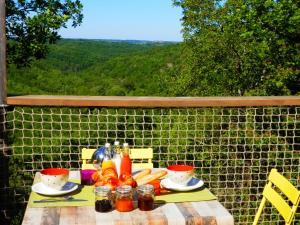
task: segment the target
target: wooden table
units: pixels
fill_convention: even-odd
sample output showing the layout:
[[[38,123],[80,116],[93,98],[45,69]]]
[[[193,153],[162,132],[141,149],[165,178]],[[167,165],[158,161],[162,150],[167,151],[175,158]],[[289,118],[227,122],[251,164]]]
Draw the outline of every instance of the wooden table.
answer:
[[[100,213],[95,211],[94,206],[84,207],[63,207],[35,208],[27,207],[23,220],[23,225],[72,225],[76,224],[81,225],[122,225],[133,224],[131,225],[140,224],[142,225],[147,224],[153,224],[162,225],[166,224],[187,225],[185,224],[194,225],[192,224],[202,225],[206,224],[211,225],[233,225],[234,221],[233,216],[216,200],[211,201],[192,202],[174,203],[168,203],[161,205],[157,205],[154,210],[145,212],[138,209],[136,209],[130,212],[119,212],[115,210],[108,213]],[[79,171],[72,171],[69,178],[79,178]]]

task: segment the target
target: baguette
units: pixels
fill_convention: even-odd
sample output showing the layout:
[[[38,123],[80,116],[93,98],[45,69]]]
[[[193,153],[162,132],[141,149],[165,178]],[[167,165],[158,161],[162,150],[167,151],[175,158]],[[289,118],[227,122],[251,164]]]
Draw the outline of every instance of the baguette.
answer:
[[[136,181],[141,179],[145,176],[151,173],[151,169],[145,169],[140,172],[134,175],[133,177]]]
[[[139,185],[143,185],[148,183],[154,180],[164,176],[167,174],[167,171],[163,170],[160,170],[156,172],[155,173],[144,176],[142,179],[137,180],[137,184]]]

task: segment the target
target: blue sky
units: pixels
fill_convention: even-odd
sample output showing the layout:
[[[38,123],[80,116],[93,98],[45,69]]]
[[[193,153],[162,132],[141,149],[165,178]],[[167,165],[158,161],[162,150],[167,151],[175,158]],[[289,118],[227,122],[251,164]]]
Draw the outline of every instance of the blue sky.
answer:
[[[60,35],[64,38],[77,38],[100,39],[148,40],[165,41],[182,41],[181,26],[181,8],[172,6],[172,0],[82,0],[84,19],[82,25],[76,28],[69,27],[60,31]]]

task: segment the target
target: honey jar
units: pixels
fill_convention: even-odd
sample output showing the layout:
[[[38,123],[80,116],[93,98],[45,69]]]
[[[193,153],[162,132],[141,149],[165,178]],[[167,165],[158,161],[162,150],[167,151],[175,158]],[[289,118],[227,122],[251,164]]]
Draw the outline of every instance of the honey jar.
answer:
[[[147,184],[145,185],[138,186],[137,190],[138,198],[138,208],[143,211],[146,211],[153,210],[154,206],[154,189],[153,185]]]
[[[133,198],[133,194],[132,187],[127,185],[121,185],[116,188],[115,205],[116,210],[120,211],[121,212],[128,212],[133,210],[134,208]]]

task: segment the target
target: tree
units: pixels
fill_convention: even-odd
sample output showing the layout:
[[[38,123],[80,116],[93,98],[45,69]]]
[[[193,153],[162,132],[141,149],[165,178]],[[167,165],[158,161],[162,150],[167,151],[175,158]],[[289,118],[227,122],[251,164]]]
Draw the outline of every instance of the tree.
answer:
[[[8,63],[14,63],[20,66],[24,66],[29,65],[31,60],[35,58],[37,59],[44,58],[48,51],[49,44],[54,44],[60,37],[58,34],[58,30],[63,27],[67,27],[69,21],[74,28],[82,23],[83,16],[81,12],[83,7],[79,0],[6,0],[6,25],[7,47],[8,56],[7,57]]]
[[[183,31],[187,56],[181,73],[177,80],[181,89],[175,90],[175,94],[190,95],[283,95],[298,94],[300,90],[300,29],[300,13],[298,0],[229,0],[225,1],[215,0],[174,0],[174,4],[183,8]]]

